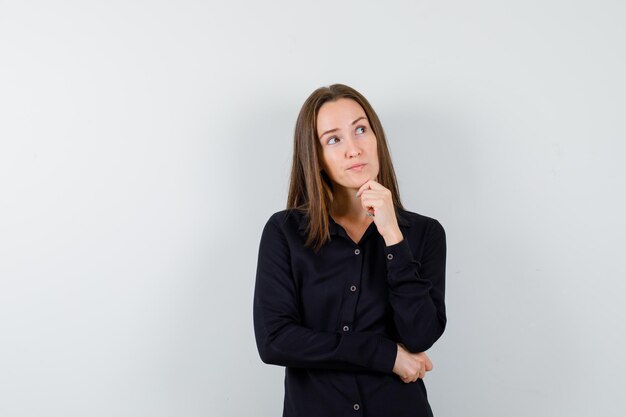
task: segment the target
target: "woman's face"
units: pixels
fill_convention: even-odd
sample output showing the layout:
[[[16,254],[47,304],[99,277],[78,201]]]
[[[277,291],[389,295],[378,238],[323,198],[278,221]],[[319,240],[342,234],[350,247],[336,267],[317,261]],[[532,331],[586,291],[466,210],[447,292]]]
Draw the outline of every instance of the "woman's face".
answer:
[[[317,131],[322,150],[321,165],[332,181],[334,188],[338,186],[353,189],[358,189],[366,182],[377,178],[379,170],[379,164],[377,152],[377,141],[364,111],[356,101],[346,98],[342,98],[335,101],[324,103],[318,112],[317,123]],[[359,166],[353,167],[356,163]]]

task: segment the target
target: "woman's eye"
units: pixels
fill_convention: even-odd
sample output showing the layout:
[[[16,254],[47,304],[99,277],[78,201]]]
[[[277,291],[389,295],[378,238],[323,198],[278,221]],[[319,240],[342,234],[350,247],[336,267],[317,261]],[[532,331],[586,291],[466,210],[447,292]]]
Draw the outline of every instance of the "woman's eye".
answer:
[[[337,137],[331,137],[328,141],[327,143],[330,144],[334,144],[330,141],[337,140]]]
[[[365,127],[364,127],[361,126],[356,129],[357,134],[363,134],[365,131]]]

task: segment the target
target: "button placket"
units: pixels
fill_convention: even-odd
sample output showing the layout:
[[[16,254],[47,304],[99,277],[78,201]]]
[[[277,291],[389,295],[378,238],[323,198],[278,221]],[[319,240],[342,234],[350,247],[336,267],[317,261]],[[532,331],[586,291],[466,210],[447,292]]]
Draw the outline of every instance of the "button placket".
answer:
[[[370,246],[357,246],[352,241],[349,249],[352,253],[345,251],[345,263],[346,269],[343,274],[343,291],[341,311],[340,312],[339,331],[344,337],[348,338],[352,336],[351,332],[358,331],[357,323],[355,322],[358,302],[361,294],[361,285],[363,285],[363,274],[367,267],[364,250]],[[363,415],[363,411],[361,408],[361,400],[356,375],[354,375],[354,384],[346,387],[346,392],[347,398],[351,398],[351,402],[347,403],[345,408],[350,407],[349,413],[354,413],[354,417]]]
[[[361,276],[363,272],[363,268],[364,258],[359,255],[363,255],[362,248],[353,246],[351,247],[353,259],[348,263],[350,266],[349,270],[346,274],[345,291],[346,291],[341,312],[340,325],[340,331],[343,333],[347,333],[354,330],[354,323],[356,311],[356,307],[358,300],[358,287],[361,282]]]
[[[357,288],[358,287],[354,284],[350,286],[350,290],[352,293],[356,292]],[[359,248],[356,248],[354,252],[356,254],[354,255],[359,255],[361,252]],[[362,268],[361,266],[361,271],[360,271],[362,274]]]

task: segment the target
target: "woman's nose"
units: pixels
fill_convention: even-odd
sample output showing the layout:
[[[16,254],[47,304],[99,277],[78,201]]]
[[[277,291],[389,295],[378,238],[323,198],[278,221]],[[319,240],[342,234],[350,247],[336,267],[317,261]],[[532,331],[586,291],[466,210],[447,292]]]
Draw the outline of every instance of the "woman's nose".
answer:
[[[361,150],[356,141],[354,138],[350,138],[346,140],[347,146],[346,152],[348,157],[352,157],[357,156],[361,153]]]

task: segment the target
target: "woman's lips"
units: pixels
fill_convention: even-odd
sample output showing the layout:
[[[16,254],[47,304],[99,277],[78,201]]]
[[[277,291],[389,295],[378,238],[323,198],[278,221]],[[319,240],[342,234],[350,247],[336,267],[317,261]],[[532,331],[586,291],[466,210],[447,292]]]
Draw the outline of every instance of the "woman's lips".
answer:
[[[348,169],[348,170],[357,171],[361,171],[366,164],[358,164]]]

